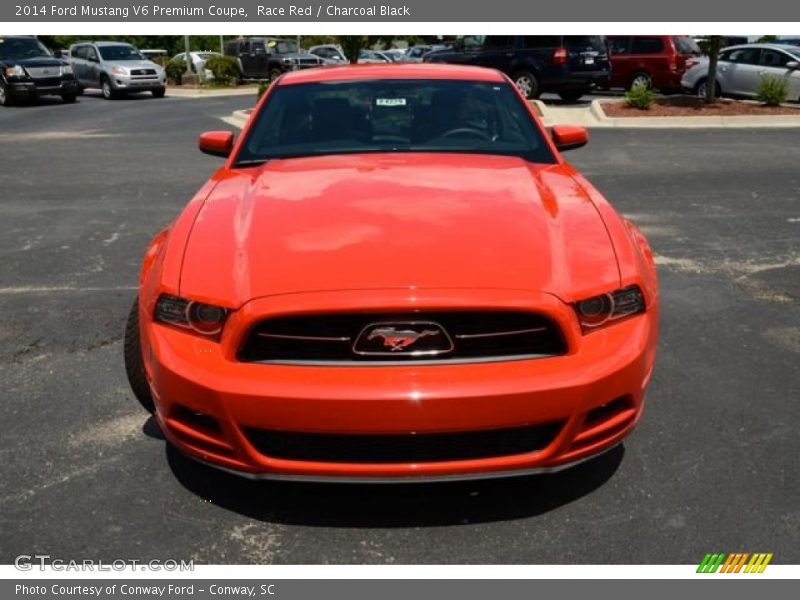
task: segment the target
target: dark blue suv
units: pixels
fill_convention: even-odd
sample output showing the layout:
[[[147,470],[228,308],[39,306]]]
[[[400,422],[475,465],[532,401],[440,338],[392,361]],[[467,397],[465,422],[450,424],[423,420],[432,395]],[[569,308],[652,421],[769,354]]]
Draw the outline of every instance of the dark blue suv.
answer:
[[[605,36],[576,36],[465,36],[453,48],[432,52],[424,56],[423,62],[465,64],[498,69],[512,78],[528,99],[536,98],[543,92],[555,92],[565,101],[573,102],[599,85],[607,84],[612,70]]]

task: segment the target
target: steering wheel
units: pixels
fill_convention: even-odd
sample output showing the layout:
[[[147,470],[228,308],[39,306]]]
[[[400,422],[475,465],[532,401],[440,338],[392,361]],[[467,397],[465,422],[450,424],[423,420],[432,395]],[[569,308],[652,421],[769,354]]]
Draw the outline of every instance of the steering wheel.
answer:
[[[472,127],[458,127],[446,131],[438,136],[440,138],[452,137],[466,135],[478,137],[486,141],[491,141],[489,134],[483,130]]]

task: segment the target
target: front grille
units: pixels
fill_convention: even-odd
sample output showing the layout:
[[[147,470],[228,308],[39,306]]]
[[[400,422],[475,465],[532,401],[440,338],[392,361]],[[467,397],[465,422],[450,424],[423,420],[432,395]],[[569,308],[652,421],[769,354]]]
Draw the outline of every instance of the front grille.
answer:
[[[300,58],[296,60],[296,64],[304,66],[318,66],[320,63],[319,59],[315,58]]]
[[[152,76],[156,75],[156,71],[152,69],[135,69],[131,70],[131,75],[136,76],[144,76],[142,75]]]
[[[250,428],[245,430],[245,435],[257,450],[265,456],[289,460],[300,460],[347,463],[410,463],[480,459],[521,454],[541,450],[553,441],[564,423],[558,422],[511,428],[464,432],[375,435],[371,434],[333,434],[289,432]]]
[[[31,78],[38,80],[43,79],[50,79],[57,78],[60,82],[61,72],[61,67],[57,66],[49,66],[45,67],[26,67],[25,69]]]
[[[239,360],[247,362],[314,363],[406,363],[410,361],[471,362],[520,358],[532,358],[560,355],[566,353],[566,345],[557,325],[548,318],[536,313],[513,311],[481,311],[429,312],[422,311],[411,313],[378,313],[299,315],[275,318],[262,321],[249,330],[238,353]],[[374,324],[390,324],[402,330],[406,324],[433,323],[442,328],[451,343],[442,344],[443,351],[422,355],[414,353],[415,347],[429,348],[430,338],[396,352],[387,347],[388,352],[364,354],[353,350],[358,339],[360,348],[364,339],[358,337]],[[421,325],[420,329],[430,329],[429,325]]]

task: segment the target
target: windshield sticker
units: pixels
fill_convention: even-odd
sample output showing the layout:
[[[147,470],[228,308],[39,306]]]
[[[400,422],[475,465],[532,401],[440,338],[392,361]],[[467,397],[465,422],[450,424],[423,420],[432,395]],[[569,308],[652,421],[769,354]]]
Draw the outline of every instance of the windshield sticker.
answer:
[[[391,107],[406,106],[406,98],[376,98],[376,106]]]

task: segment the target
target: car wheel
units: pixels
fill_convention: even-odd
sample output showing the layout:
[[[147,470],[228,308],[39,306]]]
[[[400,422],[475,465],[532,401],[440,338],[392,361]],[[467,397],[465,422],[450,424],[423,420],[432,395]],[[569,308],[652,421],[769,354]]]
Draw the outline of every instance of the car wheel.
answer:
[[[583,90],[567,90],[558,92],[559,97],[564,101],[569,103],[573,103],[580,99],[584,95],[585,91]]]
[[[516,85],[527,99],[537,99],[540,93],[538,80],[534,74],[528,71],[520,71],[515,74],[513,78]]]
[[[0,81],[0,106],[9,106],[13,104],[13,98],[11,94],[7,91],[6,84]]]
[[[108,100],[114,99],[118,96],[112,85],[110,80],[105,75],[101,80],[101,91],[104,98]]]
[[[73,103],[75,102],[77,97],[77,93],[67,93],[69,94],[65,94],[61,95],[62,101],[65,103]]]
[[[163,98],[165,95],[166,89],[164,88],[158,88],[151,91],[153,97],[156,98]]]
[[[696,85],[695,89],[695,93],[698,97],[702,98],[706,98],[707,86],[707,80],[703,79]],[[715,97],[717,98],[721,97],[722,93],[721,87],[718,82],[715,85]]]
[[[269,80],[270,82],[275,81],[278,77],[282,75],[282,71],[278,69],[271,69],[269,73]]]
[[[76,95],[81,96],[84,94],[84,88],[79,83],[76,88]]]
[[[629,80],[627,88],[629,92],[633,87],[640,86],[644,86],[648,89],[652,88],[653,83],[650,75],[647,72],[641,71],[633,74]]]
[[[152,414],[155,410],[155,405],[145,371],[142,356],[139,325],[139,306],[137,297],[132,306],[125,329],[124,344],[124,359],[127,377],[132,390],[137,399],[146,410]]]

